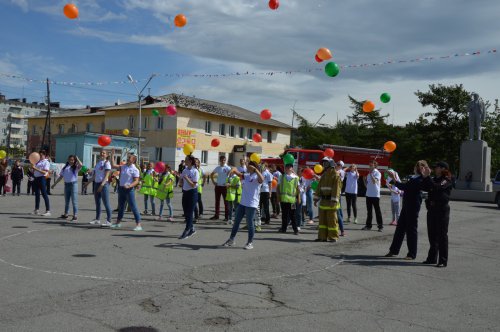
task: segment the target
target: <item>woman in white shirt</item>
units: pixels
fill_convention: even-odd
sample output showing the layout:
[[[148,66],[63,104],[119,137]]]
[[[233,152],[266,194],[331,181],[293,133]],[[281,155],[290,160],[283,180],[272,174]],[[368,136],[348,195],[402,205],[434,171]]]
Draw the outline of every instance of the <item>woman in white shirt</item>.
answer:
[[[70,200],[72,201],[73,213],[73,217],[71,221],[77,221],[78,207],[78,174],[82,166],[81,162],[76,155],[70,155],[65,166],[62,169],[60,173],[58,178],[51,187],[53,189],[63,178],[65,184],[64,188],[65,206],[64,214],[59,217],[62,219],[69,219],[69,204]]]
[[[199,172],[195,165],[195,157],[190,155],[185,157],[185,168],[182,172],[179,184],[183,191],[182,203],[185,219],[186,217],[186,227],[179,239],[182,240],[190,237],[196,233],[193,221],[195,211],[195,207],[198,201],[198,190]]]
[[[351,205],[352,209],[354,218],[354,223],[357,224],[357,202],[358,184],[359,174],[357,170],[357,166],[353,163],[346,171],[345,175],[346,177],[346,182],[345,193],[347,205],[347,210],[348,218],[346,222],[349,223],[351,222]]]
[[[127,161],[125,165],[120,165],[114,164],[114,150],[111,156],[111,160],[113,163],[112,167],[120,170],[120,180],[118,194],[118,217],[116,223],[109,226],[112,228],[121,228],[121,222],[123,218],[125,210],[125,203],[127,202],[133,213],[136,224],[134,231],[142,231],[141,218],[135,199],[135,188],[139,183],[140,175],[139,171],[135,165],[136,160],[136,156],[132,154],[128,155]]]
[[[240,173],[235,167],[231,170],[230,175],[235,174],[243,179],[242,184],[242,194],[240,203],[236,211],[236,215],[232,230],[230,237],[223,245],[225,247],[232,247],[235,243],[235,238],[239,229],[239,226],[244,216],[246,215],[248,234],[248,240],[246,246],[243,248],[248,250],[253,249],[253,239],[255,231],[253,222],[256,211],[259,206],[260,190],[260,185],[263,183],[264,179],[263,175],[258,171],[258,166],[255,162],[250,161],[247,166],[247,173],[244,174]]]
[[[40,160],[32,167],[34,171],[34,177],[35,179],[33,185],[35,193],[35,211],[31,214],[39,215],[40,199],[40,193],[43,198],[45,203],[46,211],[42,216],[51,216],[50,207],[50,203],[49,198],[47,192],[47,183],[46,178],[49,174],[50,167],[50,163],[44,150],[39,152]]]

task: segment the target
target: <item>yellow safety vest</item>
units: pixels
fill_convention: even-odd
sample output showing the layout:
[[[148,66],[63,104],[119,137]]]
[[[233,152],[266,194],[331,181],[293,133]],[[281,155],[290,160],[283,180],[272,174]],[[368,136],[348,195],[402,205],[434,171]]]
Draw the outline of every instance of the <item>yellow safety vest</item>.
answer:
[[[241,194],[238,194],[238,191],[241,190],[241,182],[239,177],[237,176],[233,176],[231,177],[226,179],[226,183],[228,183],[231,185],[227,188],[226,201],[231,201],[231,202],[235,201],[238,196],[238,203],[240,202],[241,198]]]
[[[298,177],[293,178],[292,180],[288,181],[285,174],[283,174],[284,175],[281,175],[279,191],[280,189],[280,201],[284,203],[296,203],[297,188],[298,182]]]
[[[143,173],[142,185],[140,191],[141,194],[148,195],[152,195],[154,196],[156,191],[154,187],[154,178],[151,174],[145,173]]]
[[[203,172],[201,168],[199,170],[199,174],[198,189],[198,193],[201,194],[202,194],[203,190],[203,185],[202,187],[203,179]]]
[[[168,175],[163,177],[163,178],[156,191],[156,196],[159,200],[163,200],[167,198],[173,198],[174,194],[173,192],[173,188],[175,181],[175,177],[171,174]],[[170,184],[167,185],[167,184],[170,180]]]

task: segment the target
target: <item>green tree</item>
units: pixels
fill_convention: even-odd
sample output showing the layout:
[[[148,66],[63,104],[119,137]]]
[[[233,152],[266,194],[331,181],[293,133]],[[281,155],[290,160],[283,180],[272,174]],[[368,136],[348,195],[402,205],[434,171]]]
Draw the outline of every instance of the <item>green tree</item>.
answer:
[[[494,105],[494,110],[486,114],[485,121],[483,124],[484,128],[483,134],[483,138],[488,144],[492,148],[491,165],[492,176],[494,176],[498,170],[500,172],[500,109],[498,99],[496,99]]]
[[[459,165],[459,157],[460,145],[467,137],[468,129],[467,104],[471,99],[471,93],[465,90],[462,85],[445,86],[441,85],[429,85],[429,91],[425,92],[417,91],[415,94],[423,107],[431,106],[435,111],[431,111],[424,113],[424,117],[429,119],[429,124],[421,122],[420,128],[422,134],[421,138],[424,144],[424,150],[426,158],[431,161],[443,160],[447,161],[450,165],[452,172],[457,172]]]

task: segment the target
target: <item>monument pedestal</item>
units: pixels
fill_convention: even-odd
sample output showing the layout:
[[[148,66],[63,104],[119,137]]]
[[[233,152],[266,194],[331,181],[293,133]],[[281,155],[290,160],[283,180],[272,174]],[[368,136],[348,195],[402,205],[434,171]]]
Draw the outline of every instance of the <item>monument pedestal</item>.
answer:
[[[484,140],[470,140],[469,141],[465,141],[461,144],[460,155],[460,167],[459,178],[456,185],[456,189],[488,192],[492,192],[491,171],[491,149]],[[465,181],[465,177],[470,171],[472,174],[472,181],[469,188],[467,188],[467,182]]]

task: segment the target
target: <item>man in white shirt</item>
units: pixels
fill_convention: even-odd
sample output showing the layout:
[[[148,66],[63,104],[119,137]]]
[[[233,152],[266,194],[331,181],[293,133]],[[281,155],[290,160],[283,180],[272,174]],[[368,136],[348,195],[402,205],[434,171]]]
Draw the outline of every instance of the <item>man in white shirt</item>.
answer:
[[[260,199],[259,208],[262,212],[262,221],[266,224],[270,224],[270,213],[269,208],[270,194],[270,190],[272,186],[273,176],[269,170],[267,164],[263,164],[263,169],[262,176],[265,178],[261,186]]]
[[[220,203],[221,195],[224,203],[225,215],[224,222],[228,222],[228,204],[225,199],[227,192],[226,181],[231,169],[226,163],[226,157],[222,155],[219,159],[219,166],[217,166],[211,174],[210,177],[212,181],[215,185],[215,215],[209,219],[212,220],[218,220],[220,212]],[[217,173],[217,180],[214,179],[214,177]]]
[[[347,205],[347,212],[348,216],[347,223],[351,222],[351,205],[352,209],[354,218],[354,223],[357,224],[357,202],[358,184],[359,174],[357,170],[357,166],[355,164],[351,164],[349,168],[347,169],[346,174],[346,184],[345,193]]]
[[[367,216],[366,225],[362,230],[371,230],[372,226],[372,206],[375,210],[376,218],[378,226],[378,231],[382,233],[383,227],[383,223],[382,216],[380,208],[380,195],[381,173],[377,169],[378,163],[374,160],[369,163],[370,168],[370,172],[365,178],[365,183],[367,188],[366,195]]]

